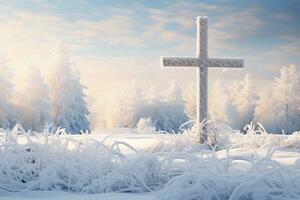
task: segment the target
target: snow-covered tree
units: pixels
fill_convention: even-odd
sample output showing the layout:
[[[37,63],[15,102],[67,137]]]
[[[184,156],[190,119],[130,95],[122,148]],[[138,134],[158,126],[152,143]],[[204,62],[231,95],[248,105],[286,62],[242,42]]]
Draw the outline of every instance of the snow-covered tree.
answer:
[[[150,116],[157,130],[161,130],[170,132],[175,131],[175,132],[179,131],[179,128],[181,125],[189,120],[185,112],[185,105],[183,99],[183,95],[181,87],[178,86],[176,82],[172,82],[171,85],[164,93],[163,99],[160,101],[156,101],[156,104],[152,105],[152,109],[149,109],[154,111],[156,112],[152,112],[151,116]]]
[[[178,84],[177,82],[173,81],[170,86],[165,92],[163,96],[163,97],[167,102],[172,103],[181,104],[183,100],[183,94],[182,89]]]
[[[190,84],[186,90],[185,90],[184,94],[185,108],[185,112],[190,119],[196,119],[197,107],[197,101],[196,103],[197,98],[196,93],[197,93],[196,88],[194,84]]]
[[[153,87],[150,87],[150,91],[144,92],[145,88],[141,88],[133,83],[128,86],[123,86],[119,91],[107,96],[109,100],[105,101],[106,108],[104,108],[103,117],[100,122],[103,124],[104,128],[111,128],[122,127],[133,128],[139,126],[145,122],[143,119],[151,119],[151,124],[155,127],[157,131],[169,131],[167,132],[177,131],[181,124],[187,121],[188,118],[184,111],[184,102],[182,99],[182,92],[180,87],[172,85],[167,91],[162,92],[164,95]]]
[[[120,106],[121,110],[121,121],[120,125],[123,127],[135,127],[139,120],[142,116],[142,109],[144,102],[144,98],[141,92],[139,87],[134,83],[136,82],[132,82],[128,88],[122,90],[127,92],[121,92]]]
[[[74,68],[70,60],[68,53],[62,44],[59,44],[54,54],[55,58],[54,69],[52,75],[49,80],[51,89],[51,97],[53,112],[53,121],[55,126],[64,128],[68,131],[72,133],[80,133],[80,131],[90,131],[90,125],[87,117],[89,113],[85,99],[86,96],[83,90],[87,88],[81,84],[79,74]]]
[[[220,81],[216,81],[210,93],[209,104],[209,110],[210,118],[215,120],[220,121],[227,123],[231,127],[237,129],[243,129],[244,126],[253,120],[255,107],[256,106],[257,98],[256,91],[251,81],[250,77],[247,74],[244,79],[239,81],[235,81],[230,84],[226,84]]]
[[[228,92],[225,90],[227,89],[225,84],[222,82],[218,80],[216,80],[212,88],[212,91],[210,91],[209,102],[209,118],[217,121],[221,121],[227,123],[229,123],[228,112],[229,105]]]
[[[295,64],[287,67],[283,67],[280,71],[280,77],[276,78],[269,90],[261,94],[255,112],[255,120],[262,123],[268,129],[273,132],[279,133],[283,130],[286,132],[290,133],[294,131],[299,130],[300,126],[300,72],[297,70]]]
[[[14,113],[11,102],[12,97],[13,89],[14,86],[12,81],[13,79],[13,75],[10,69],[7,65],[7,61],[2,54],[1,56],[0,54],[0,128],[8,128],[14,125],[16,121]]]
[[[136,127],[139,120],[142,116],[142,112],[144,105],[144,96],[139,87],[133,82],[129,83],[131,84],[124,85],[116,91],[111,91],[107,94],[105,96],[103,101],[99,107],[102,108],[101,116],[98,117],[98,122],[102,124],[100,125],[104,128],[112,129],[118,127],[122,127],[131,128]]]
[[[234,81],[228,88],[229,99],[231,105],[229,105],[228,117],[230,120],[230,124],[232,128],[241,129],[247,124],[248,124],[253,120],[254,116],[255,108],[257,100],[257,95],[256,90],[253,84],[249,75],[246,75],[244,79],[239,81]]]
[[[156,102],[161,102],[163,98],[161,94],[160,90],[152,85],[151,85],[149,90],[147,91],[145,95],[145,99],[146,103],[154,104]]]
[[[49,89],[39,71],[34,64],[31,64],[28,71],[27,70],[26,79],[23,85],[18,104],[19,104],[21,117],[20,121],[23,127],[28,130],[42,131],[45,125],[51,123],[51,109],[49,97]]]

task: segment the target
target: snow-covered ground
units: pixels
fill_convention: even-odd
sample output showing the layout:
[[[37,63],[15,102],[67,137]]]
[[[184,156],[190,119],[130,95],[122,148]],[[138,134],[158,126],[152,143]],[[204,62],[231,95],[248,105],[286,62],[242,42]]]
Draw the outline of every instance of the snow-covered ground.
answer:
[[[131,194],[125,193],[121,193],[89,194],[82,194],[74,193],[59,191],[24,191],[26,192],[10,193],[2,193],[0,199],[7,200],[41,200],[39,199],[52,200],[142,200],[140,199],[147,200],[151,200],[155,199],[155,194],[153,193]]]
[[[300,199],[300,133],[295,133],[289,136],[268,134],[259,126],[249,126],[245,135],[233,131],[223,126],[210,131],[210,145],[202,145],[195,142],[194,130],[190,130],[181,135],[137,134],[135,130],[119,131],[123,134],[96,134],[77,136],[72,136],[59,132],[51,135],[46,133],[34,134],[25,134],[20,128],[6,134],[3,130],[0,137],[1,152],[0,157],[0,199],[10,200],[29,199],[70,199],[74,200],[91,199],[145,199],[175,200],[184,199],[229,199],[233,200],[244,199]]]

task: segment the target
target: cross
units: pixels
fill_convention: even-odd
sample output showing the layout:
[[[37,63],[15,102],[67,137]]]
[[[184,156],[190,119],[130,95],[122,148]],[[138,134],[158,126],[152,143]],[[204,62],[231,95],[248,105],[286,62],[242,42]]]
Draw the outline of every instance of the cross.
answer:
[[[199,137],[199,142],[204,143],[207,139],[206,126],[204,122],[207,120],[207,93],[208,83],[207,79],[209,67],[224,68],[243,68],[243,59],[239,58],[212,58],[208,57],[208,35],[207,31],[208,23],[208,17],[196,17],[197,25],[197,48],[196,57],[161,57],[162,67],[196,67],[197,71],[197,119],[196,123],[198,127]],[[203,125],[204,124],[201,129],[201,124]]]

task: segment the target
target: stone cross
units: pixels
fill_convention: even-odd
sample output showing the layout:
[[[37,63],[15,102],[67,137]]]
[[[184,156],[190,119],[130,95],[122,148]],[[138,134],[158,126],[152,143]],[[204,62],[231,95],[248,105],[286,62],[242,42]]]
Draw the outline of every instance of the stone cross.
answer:
[[[208,23],[208,17],[197,17],[197,48],[196,57],[161,57],[162,67],[196,67],[197,71],[197,120],[196,122],[198,126],[199,136],[199,142],[203,143],[207,140],[206,125],[199,126],[207,120],[207,100],[208,92],[207,94],[208,87],[207,83],[208,69],[209,67],[224,68],[243,68],[243,59],[239,58],[212,58],[208,57],[208,35],[207,31]]]

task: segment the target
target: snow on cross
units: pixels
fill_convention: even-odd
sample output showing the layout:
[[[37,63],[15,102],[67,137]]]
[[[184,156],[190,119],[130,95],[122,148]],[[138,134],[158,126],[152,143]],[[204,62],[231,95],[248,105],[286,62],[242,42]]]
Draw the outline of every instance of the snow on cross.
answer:
[[[207,85],[208,67],[227,68],[243,68],[243,58],[208,58],[208,42],[207,35],[208,35],[207,31],[208,18],[199,16],[195,19],[197,19],[197,48],[196,57],[162,57],[161,59],[163,67],[177,67],[181,66],[186,67],[197,67],[197,122],[200,136],[199,140],[202,144],[206,139],[207,137],[204,126],[204,130],[200,130],[199,124],[203,122],[203,121],[207,119]]]

